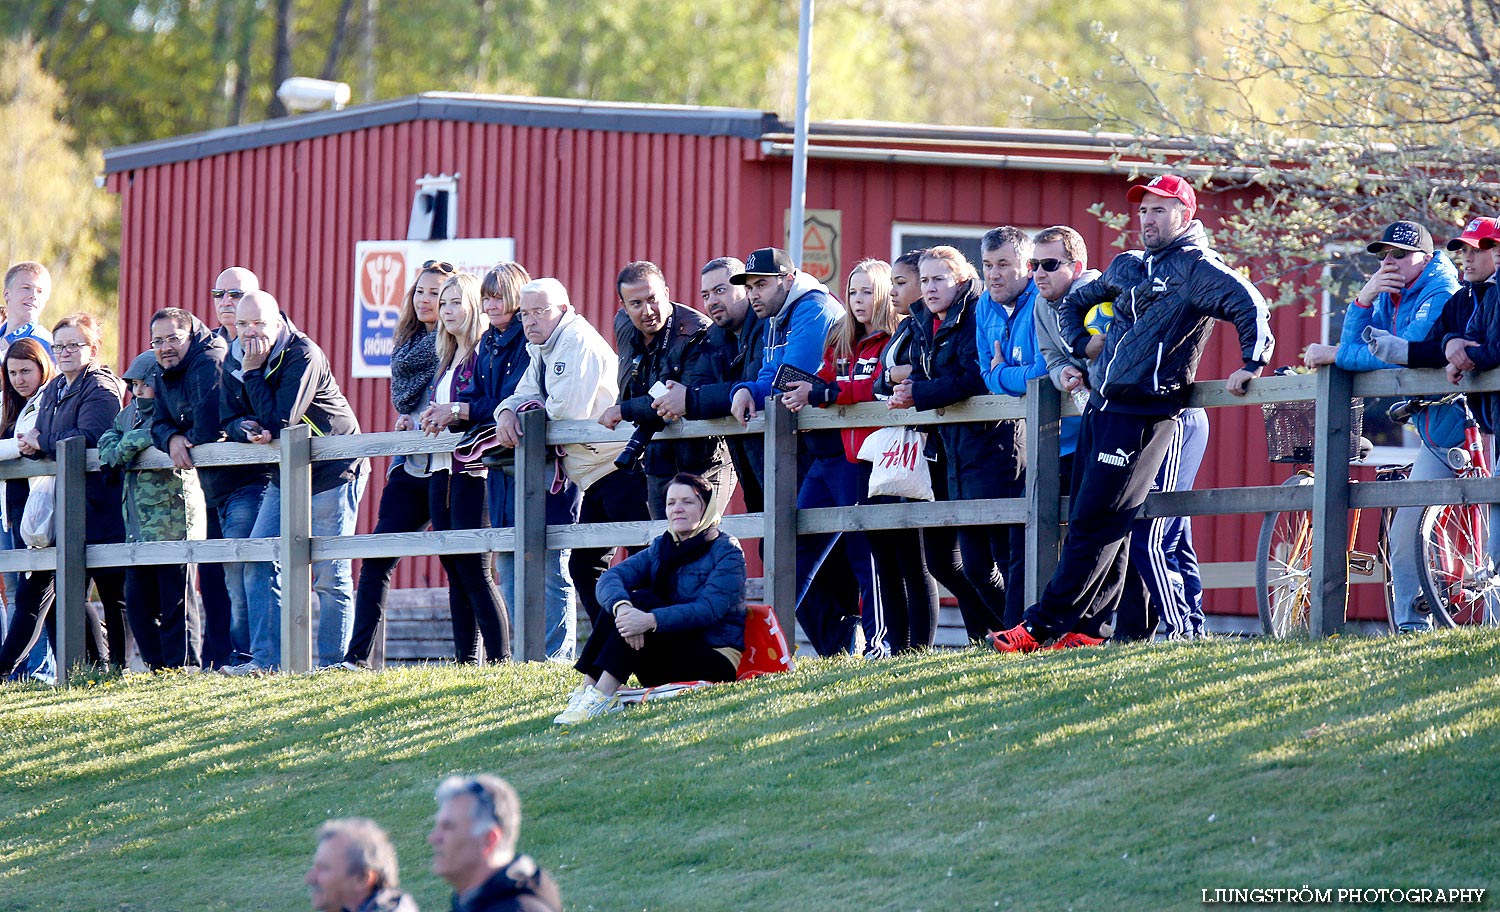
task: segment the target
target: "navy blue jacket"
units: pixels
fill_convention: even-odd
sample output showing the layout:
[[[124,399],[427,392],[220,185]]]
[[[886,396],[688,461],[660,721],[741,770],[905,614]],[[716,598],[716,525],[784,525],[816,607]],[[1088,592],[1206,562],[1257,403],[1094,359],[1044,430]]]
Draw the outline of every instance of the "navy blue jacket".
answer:
[[[1270,360],[1274,347],[1267,306],[1258,290],[1230,267],[1211,248],[1201,222],[1194,220],[1181,235],[1159,250],[1126,252],[1115,257],[1098,280],[1075,285],[1058,305],[1062,334],[1076,357],[1083,359],[1090,336],[1084,325],[1085,315],[1093,305],[1112,300],[1114,314],[1105,335],[1104,351],[1090,366],[1091,404],[1131,413],[1172,416],[1186,406],[1215,318],[1232,322],[1238,334],[1245,369],[1259,369]]]
[[[520,318],[514,317],[503,331],[490,326],[480,340],[472,382],[458,391],[456,399],[469,404],[470,419],[468,425],[481,425],[495,423],[494,414],[500,403],[513,394],[530,361]]]
[[[652,610],[660,631],[700,631],[704,641],[710,648],[744,649],[746,562],[738,541],[714,525],[705,533],[716,536],[707,552],[679,568],[666,605]],[[601,606],[609,611],[618,602],[631,600],[631,591],[651,588],[657,578],[663,539],[661,535],[650,546],[603,573],[596,587],[596,594]]]
[[[723,379],[721,357],[706,345],[709,331],[716,328],[707,316],[690,307],[675,302],[668,323],[647,347],[643,336],[623,310],[615,314],[614,329],[619,360],[618,395],[622,418],[638,428],[657,432],[666,426],[651,405],[655,397],[648,391],[658,382],[675,381],[693,389]],[[670,477],[680,471],[706,475],[729,457],[722,438],[692,438],[688,439],[653,441],[645,448],[644,469],[647,475]]]
[[[1500,368],[1500,292],[1493,277],[1477,287],[1471,297],[1472,312],[1465,328],[1461,334],[1446,337],[1444,341],[1457,337],[1483,344],[1468,350],[1469,356],[1478,370],[1485,371]],[[1489,393],[1471,395],[1472,409],[1485,429],[1492,432],[1500,426],[1500,395]]]
[[[933,317],[922,300],[912,305],[910,318],[915,365],[911,376],[915,409],[926,410],[941,408],[990,392],[980,371],[974,323],[979,293],[975,279],[957,288],[955,299],[934,331]],[[961,500],[1019,496],[1025,462],[1023,425],[1016,420],[942,424],[937,432],[947,458],[950,499]]]

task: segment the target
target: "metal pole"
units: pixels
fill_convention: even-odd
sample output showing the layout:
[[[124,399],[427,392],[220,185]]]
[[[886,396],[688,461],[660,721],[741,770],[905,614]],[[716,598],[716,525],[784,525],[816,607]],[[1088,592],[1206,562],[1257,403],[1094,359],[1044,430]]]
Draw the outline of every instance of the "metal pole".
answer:
[[[805,213],[810,54],[810,47],[813,23],[813,0],[802,0],[799,29],[798,74],[796,114],[792,175],[791,214],[788,229],[788,253],[793,263],[800,268],[802,263]]]

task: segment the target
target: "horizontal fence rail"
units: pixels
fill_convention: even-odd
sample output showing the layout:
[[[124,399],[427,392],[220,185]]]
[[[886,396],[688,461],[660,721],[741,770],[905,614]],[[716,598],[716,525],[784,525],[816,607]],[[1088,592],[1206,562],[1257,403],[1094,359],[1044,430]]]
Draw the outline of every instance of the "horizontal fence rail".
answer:
[[[883,401],[788,412],[774,401],[744,426],[732,419],[675,422],[657,433],[655,440],[759,434],[766,448],[765,511],[725,516],[721,526],[732,535],[763,540],[764,594],[785,630],[795,625],[796,534],[1011,523],[1027,525],[1027,599],[1034,602],[1053,570],[1068,504],[1059,482],[1059,419],[1078,414],[1070,397],[1057,392],[1045,377],[1031,380],[1026,397],[984,396],[932,411],[890,410]],[[84,451],[81,438],[61,441],[56,461],[23,459],[0,463],[0,481],[57,475],[56,543],[52,548],[0,551],[0,572],[57,571],[60,682],[83,656],[85,575],[88,568],[278,560],[282,566],[283,667],[305,672],[311,662],[311,562],[320,560],[517,551],[516,657],[528,660],[543,659],[544,550],[644,545],[665,530],[664,522],[545,525],[548,448],[569,443],[624,442],[635,430],[624,421],[612,430],[590,421],[546,421],[540,409],[520,415],[524,435],[517,451],[517,522],[514,528],[311,537],[310,464],[321,460],[451,452],[461,436],[395,432],[313,438],[304,426],[286,430],[273,445],[218,443],[194,447],[193,458],[200,468],[269,463],[277,467],[283,522],[280,538],[84,545],[84,474],[99,469],[97,451]],[[1313,374],[1256,378],[1244,398],[1228,394],[1221,381],[1201,381],[1191,390],[1190,405],[1214,409],[1312,400],[1316,408],[1315,483],[1291,489],[1275,486],[1237,487],[1150,494],[1143,516],[1203,516],[1307,510],[1314,514],[1313,580],[1320,607],[1312,621],[1315,636],[1341,630],[1346,591],[1347,511],[1351,508],[1500,502],[1500,478],[1352,484],[1349,463],[1349,398],[1500,391],[1500,371],[1468,376],[1456,388],[1437,370],[1386,370],[1357,375],[1327,367]],[[904,503],[796,510],[798,431],[912,425],[932,432],[945,423],[1004,420],[1025,420],[1028,469],[1025,496],[1005,499]],[[1253,560],[1219,564],[1228,572],[1214,587],[1253,585]],[[154,449],[140,455],[130,470],[170,469],[170,458]]]

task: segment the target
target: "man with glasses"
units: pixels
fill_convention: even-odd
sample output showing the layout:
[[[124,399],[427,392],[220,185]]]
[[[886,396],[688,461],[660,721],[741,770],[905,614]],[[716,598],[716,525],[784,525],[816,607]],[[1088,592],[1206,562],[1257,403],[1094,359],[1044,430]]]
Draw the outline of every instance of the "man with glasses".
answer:
[[[594,327],[572,307],[565,287],[555,278],[539,278],[522,286],[519,312],[530,361],[513,395],[502,401],[496,411],[497,441],[504,446],[517,447],[522,436],[518,413],[543,407],[548,420],[599,420],[618,398],[617,359],[614,351]],[[639,472],[619,468],[614,461],[624,449],[625,443],[592,444],[576,443],[561,447],[561,468],[583,493],[579,521],[585,523],[647,520],[644,478]],[[598,618],[600,607],[594,590],[613,550],[574,548],[569,558],[569,570],[579,599],[591,620]]]
[[[159,367],[153,382],[156,400],[151,431],[155,447],[170,455],[177,469],[194,469],[193,447],[226,439],[220,419],[221,395],[226,386],[238,387],[239,381],[224,368],[228,348],[224,340],[186,310],[168,307],[154,314],[150,325],[152,349]],[[210,537],[248,538],[270,475],[270,466],[262,464],[201,469],[199,474],[208,509]],[[203,567],[218,569],[228,591],[221,600],[204,593],[204,664],[216,668],[243,663],[251,659],[244,563],[230,563]]]
[[[1405,220],[1392,223],[1366,248],[1380,263],[1346,310],[1338,345],[1311,344],[1304,354],[1304,363],[1311,368],[1334,364],[1346,370],[1365,371],[1394,368],[1399,364],[1384,360],[1373,351],[1369,341],[1380,341],[1382,331],[1409,344],[1427,340],[1441,320],[1448,301],[1460,287],[1457,271],[1443,251],[1435,251],[1430,231],[1418,222]],[[1397,508],[1390,532],[1394,621],[1400,634],[1432,630],[1431,610],[1421,595],[1419,559],[1416,546],[1416,529],[1423,507]],[[1418,450],[1409,477],[1413,479],[1445,478],[1453,475],[1442,453],[1462,441],[1463,413],[1453,405],[1425,409],[1414,422],[1424,445]],[[1390,357],[1398,357],[1392,340],[1388,338],[1380,348]]]
[[[219,326],[215,333],[228,344],[237,338],[235,326],[238,304],[245,294],[260,290],[260,283],[255,273],[243,267],[233,266],[221,271],[210,292]]]
[[[359,434],[358,420],[339,387],[325,354],[310,338],[288,326],[274,297],[262,290],[245,294],[237,308],[237,340],[245,352],[236,378],[242,385],[242,396],[222,403],[221,420],[230,441],[273,444],[285,429],[306,423],[318,437]],[[368,472],[366,458],[317,461],[312,468],[312,534],[319,537],[352,535]],[[281,585],[277,562],[254,562],[246,568],[252,659],[222,670],[234,676],[278,670],[281,659]],[[319,667],[341,664],[352,632],[352,578],[349,560],[323,560],[312,565],[313,586],[319,608],[316,653]],[[277,538],[280,534],[281,494],[277,477],[273,474],[260,503],[250,538]]]
[[[432,871],[453,887],[452,912],[561,912],[562,903],[556,881],[529,856],[517,852],[522,809],[516,791],[507,781],[492,775],[482,774],[471,777],[453,776],[444,781],[435,792],[438,810],[427,840],[433,851]]]

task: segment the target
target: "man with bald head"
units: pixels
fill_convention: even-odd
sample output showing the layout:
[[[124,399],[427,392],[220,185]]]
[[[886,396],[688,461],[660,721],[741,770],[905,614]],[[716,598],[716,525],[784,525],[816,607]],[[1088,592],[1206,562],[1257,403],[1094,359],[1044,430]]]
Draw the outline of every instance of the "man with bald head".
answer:
[[[213,300],[219,328],[215,332],[228,343],[237,337],[235,326],[238,304],[245,294],[260,290],[260,282],[255,273],[245,267],[231,266],[219,274],[210,293]]]
[[[359,434],[358,420],[334,377],[327,356],[311,339],[288,325],[275,298],[264,290],[246,292],[239,302],[235,321],[236,347],[243,351],[236,377],[243,384],[237,401],[224,400],[220,415],[229,440],[259,444],[274,444],[284,430],[306,422],[317,436]],[[318,461],[312,468],[312,533],[315,537],[352,535],[368,472],[366,459]],[[281,658],[280,568],[275,561],[246,565],[246,589],[249,600],[252,660],[223,670],[230,675],[258,674],[278,670]],[[341,663],[352,631],[352,581],[350,561],[318,561],[313,564],[313,586],[318,605],[317,664],[324,667]],[[273,473],[260,505],[250,537],[279,537],[281,493],[277,476]]]

